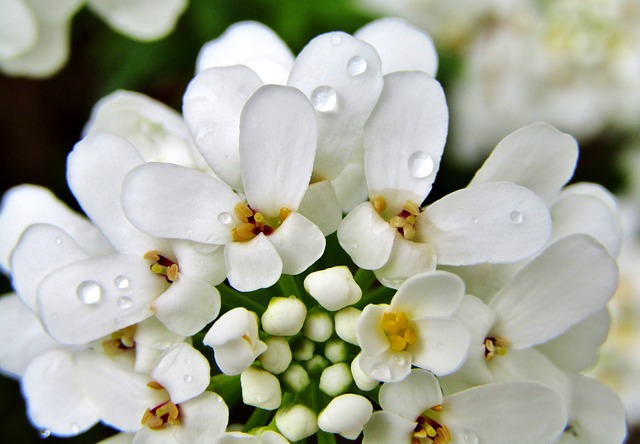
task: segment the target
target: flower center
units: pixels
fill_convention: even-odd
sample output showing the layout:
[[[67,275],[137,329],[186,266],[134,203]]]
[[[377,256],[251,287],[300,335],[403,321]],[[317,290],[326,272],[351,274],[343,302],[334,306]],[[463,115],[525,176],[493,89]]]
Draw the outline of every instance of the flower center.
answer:
[[[498,336],[495,337],[487,337],[484,342],[485,348],[485,358],[487,362],[491,361],[495,355],[506,355],[509,343],[506,339]]]
[[[152,408],[145,411],[141,420],[141,424],[146,426],[153,430],[157,430],[165,428],[168,425],[172,425],[180,423],[180,410],[178,405],[168,400]],[[150,388],[161,390],[165,389],[162,385],[154,381],[147,384]]]
[[[383,314],[382,325],[383,330],[389,341],[392,350],[397,351],[403,351],[410,345],[417,343],[417,336],[415,330],[410,324],[408,317],[405,312],[387,312]]]
[[[288,208],[281,208],[278,218],[269,218],[259,212],[255,212],[248,204],[241,202],[236,205],[234,211],[240,222],[237,226],[232,229],[232,234],[234,241],[240,242],[249,241],[261,233],[269,235],[275,231],[284,221],[291,212]]]
[[[429,443],[438,444],[445,444],[450,442],[451,438],[450,432],[447,426],[440,423],[425,413],[424,413],[416,419],[417,424],[413,433],[411,444],[425,444]],[[434,412],[438,412],[442,411],[442,405],[437,405],[431,408]]]
[[[397,229],[400,234],[406,239],[410,240],[415,237],[415,225],[417,220],[417,216],[421,213],[421,209],[418,205],[411,201],[406,201],[401,210],[397,215],[391,217],[388,221],[391,226]],[[386,203],[384,198],[380,196],[377,196],[371,199],[371,202],[376,211],[380,214],[386,209]]]
[[[134,324],[111,334],[111,338],[103,340],[102,343],[103,348],[106,354],[112,356],[124,353],[135,348],[135,343],[134,336],[138,325]]]
[[[152,260],[154,263],[150,267],[151,271],[164,277],[170,283],[174,282],[177,279],[179,270],[178,264],[160,253],[158,250],[151,250],[144,254],[144,259]]]

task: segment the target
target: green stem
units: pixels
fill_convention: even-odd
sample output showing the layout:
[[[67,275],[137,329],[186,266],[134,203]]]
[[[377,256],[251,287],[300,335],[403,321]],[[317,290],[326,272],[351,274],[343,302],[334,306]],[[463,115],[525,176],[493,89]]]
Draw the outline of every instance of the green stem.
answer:
[[[320,444],[336,444],[336,439],[334,434],[325,432],[321,430],[320,429],[317,433],[317,443]]]
[[[369,288],[376,280],[375,274],[370,270],[358,269],[354,277],[355,281],[362,290],[364,294]]]
[[[287,297],[293,295],[299,299],[309,308],[317,305],[313,299],[298,285],[294,276],[290,275],[283,274],[278,281],[278,285],[283,293],[284,296]]]
[[[259,408],[255,408],[251,415],[245,424],[243,428],[243,432],[248,432],[253,429],[257,427],[261,427],[267,425],[270,418],[273,413],[273,411],[263,409]]]
[[[245,294],[239,292],[223,284],[216,287],[221,295],[221,302],[223,307],[228,310],[239,307],[243,307],[255,312],[260,316],[266,311],[266,307],[253,298]]]

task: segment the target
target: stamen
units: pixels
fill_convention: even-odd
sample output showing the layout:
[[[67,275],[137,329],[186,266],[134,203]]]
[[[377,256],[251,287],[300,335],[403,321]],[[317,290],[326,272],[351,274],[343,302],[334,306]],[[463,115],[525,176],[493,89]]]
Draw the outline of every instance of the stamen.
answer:
[[[381,196],[376,196],[372,198],[371,197],[370,201],[376,211],[380,214],[386,209],[386,203],[385,199]]]
[[[402,351],[406,349],[408,345],[416,344],[418,338],[414,329],[410,324],[408,317],[405,312],[387,312],[383,314],[382,323],[382,328],[389,341],[392,350],[397,351]]]
[[[164,428],[168,425],[172,425],[180,423],[180,413],[179,406],[170,401],[167,401],[151,409],[146,410],[141,420],[141,424],[155,430]]]
[[[134,324],[111,334],[111,338],[102,341],[102,345],[106,355],[113,356],[118,355],[135,348],[135,342],[134,338],[137,327],[138,326]]]
[[[147,383],[147,386],[153,389],[159,390],[164,388],[161,384],[155,381],[149,381],[151,382]]]
[[[451,436],[449,429],[446,425],[441,424],[432,418],[423,414],[416,419],[417,426],[416,424],[411,442],[419,444],[423,442],[422,439],[427,439],[433,444],[446,444],[450,442]],[[442,409],[440,404],[439,406],[434,406],[431,410],[436,410],[436,407]]]
[[[178,266],[175,262],[163,255],[158,250],[151,250],[144,254],[144,259],[153,261],[156,263],[151,264],[150,268],[153,273],[164,276],[167,282],[171,283],[177,280],[179,272]]]
[[[284,207],[280,209],[279,216],[276,218],[267,217],[263,213],[255,212],[245,203],[238,203],[234,210],[236,214],[241,221],[238,225],[231,230],[233,240],[237,242],[243,242],[251,240],[260,234],[269,235],[277,229],[292,211]]]
[[[501,337],[495,336],[497,337],[487,337],[484,342],[485,348],[485,358],[488,363],[497,355],[506,355],[509,341]]]
[[[248,222],[248,218],[252,216],[253,216],[253,212],[247,203],[241,202],[235,206],[234,211],[237,217],[243,222]]]

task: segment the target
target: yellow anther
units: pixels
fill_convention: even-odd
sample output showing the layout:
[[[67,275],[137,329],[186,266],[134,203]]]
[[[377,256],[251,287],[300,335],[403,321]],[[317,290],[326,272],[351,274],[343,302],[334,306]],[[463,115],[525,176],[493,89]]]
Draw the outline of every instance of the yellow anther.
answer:
[[[396,315],[396,322],[399,328],[402,329],[406,329],[409,325],[409,321],[407,316],[406,313],[402,312],[397,312]]]
[[[102,344],[105,354],[112,356],[121,354],[135,347],[135,341],[134,337],[137,328],[137,324],[134,324],[111,334],[111,338],[102,341]]]
[[[401,228],[405,226],[407,222],[408,221],[404,218],[400,216],[393,216],[389,221],[389,223],[392,227],[397,228]]]
[[[403,233],[402,233],[404,238],[408,240],[414,239],[415,235],[415,230],[411,224],[408,224],[403,227],[402,226]]]
[[[376,196],[372,198],[371,197],[370,201],[374,208],[379,214],[383,212],[386,208],[386,203],[385,199],[381,196]]]
[[[156,261],[160,260],[161,253],[157,250],[151,250],[144,254],[143,258],[146,259]]]
[[[424,427],[424,428],[426,431],[427,436],[431,438],[435,437],[437,434],[437,432],[435,428],[429,424],[425,424]]]
[[[391,349],[395,351],[404,351],[408,346],[416,343],[418,339],[416,332],[410,325],[410,322],[405,312],[387,312],[383,314],[382,321],[382,328],[390,343]]]
[[[412,215],[410,215],[405,219],[406,223],[411,225],[414,226],[417,220],[416,216]]]
[[[392,350],[397,351],[403,351],[406,347],[407,344],[404,338],[400,336],[396,335],[390,335],[389,338],[390,345]]]
[[[405,332],[403,337],[404,339],[408,345],[412,345],[416,343],[418,339],[416,334],[414,330],[411,328],[406,328]]]
[[[411,214],[411,215],[416,216],[420,214],[420,207],[412,201],[408,201],[403,205],[403,209]]]
[[[157,274],[164,275],[168,274],[167,273],[167,267],[156,263],[151,265],[151,271]]]
[[[174,282],[178,277],[178,271],[179,273],[178,265],[174,263],[168,267],[167,266],[166,274],[167,278],[169,281]]]
[[[414,432],[414,437],[418,439],[422,439],[427,438],[427,432],[424,428],[420,428],[418,431]]]
[[[449,442],[451,438],[451,435],[449,430],[447,426],[446,425],[442,425],[441,427],[437,429],[437,435],[445,442]]]
[[[245,241],[253,239],[256,236],[254,232],[255,225],[248,223],[241,223],[233,229],[232,228],[232,233],[234,240],[241,241]]]
[[[291,212],[291,210],[285,207],[284,207],[280,209],[279,217],[279,221],[282,222],[288,217]]]
[[[257,224],[260,224],[264,222],[265,220],[264,214],[258,212],[254,214],[254,219]]]
[[[248,222],[248,218],[252,216],[253,215],[253,211],[251,209],[247,204],[243,202],[239,202],[234,208],[234,212],[238,218],[239,219],[243,222]]]
[[[485,339],[484,343],[485,347],[485,357],[486,361],[490,361],[497,355],[506,355],[509,343],[510,342],[501,337],[489,337]]]
[[[180,414],[178,406],[170,401],[168,401],[152,409],[147,409],[143,415],[141,420],[141,424],[155,430],[164,428],[167,424],[171,425],[180,423],[179,414]]]
[[[439,405],[436,405],[432,407],[431,406],[431,410],[433,410],[437,412],[441,412],[443,410],[443,406],[441,404],[437,404]]]
[[[160,390],[165,388],[159,383],[155,381],[149,381],[151,382],[147,383],[147,386],[153,389]]]

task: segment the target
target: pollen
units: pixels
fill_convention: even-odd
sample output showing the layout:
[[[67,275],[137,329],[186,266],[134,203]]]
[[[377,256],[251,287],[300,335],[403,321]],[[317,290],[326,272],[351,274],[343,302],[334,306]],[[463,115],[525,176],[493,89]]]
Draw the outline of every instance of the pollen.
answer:
[[[255,211],[246,203],[240,201],[234,209],[235,214],[241,222],[231,229],[233,240],[237,242],[245,242],[254,238],[260,234],[269,235],[272,233],[281,225],[291,212],[288,208],[281,208],[278,217],[266,217],[263,213]]]
[[[137,326],[134,324],[111,334],[111,338],[103,340],[102,345],[106,355],[113,356],[118,355],[126,352],[126,351],[134,349],[136,344],[134,339]]]
[[[383,315],[382,324],[382,328],[389,341],[392,351],[404,351],[408,346],[416,343],[418,338],[414,328],[411,325],[406,313],[402,312],[387,312]]]
[[[375,196],[370,199],[370,201],[376,211],[380,214],[386,209],[386,203],[385,199],[381,196]]]
[[[506,355],[509,343],[508,340],[498,336],[494,337],[487,337],[484,342],[485,348],[485,358],[488,363],[497,355]]]
[[[157,430],[165,428],[168,425],[172,425],[180,423],[180,413],[179,406],[170,401],[167,401],[151,409],[146,410],[141,420],[141,424],[146,426],[153,430]]]
[[[446,425],[440,423],[431,417],[423,414],[417,418],[412,438],[412,444],[420,444],[424,442],[435,444],[448,444],[451,440],[451,435],[450,431]],[[438,411],[442,410],[441,406],[435,406],[430,410]],[[436,407],[440,407],[440,410],[436,410]]]
[[[178,264],[163,255],[157,250],[151,250],[144,254],[144,259],[153,261],[150,268],[153,273],[164,276],[167,282],[171,283],[177,280],[179,272]]]

